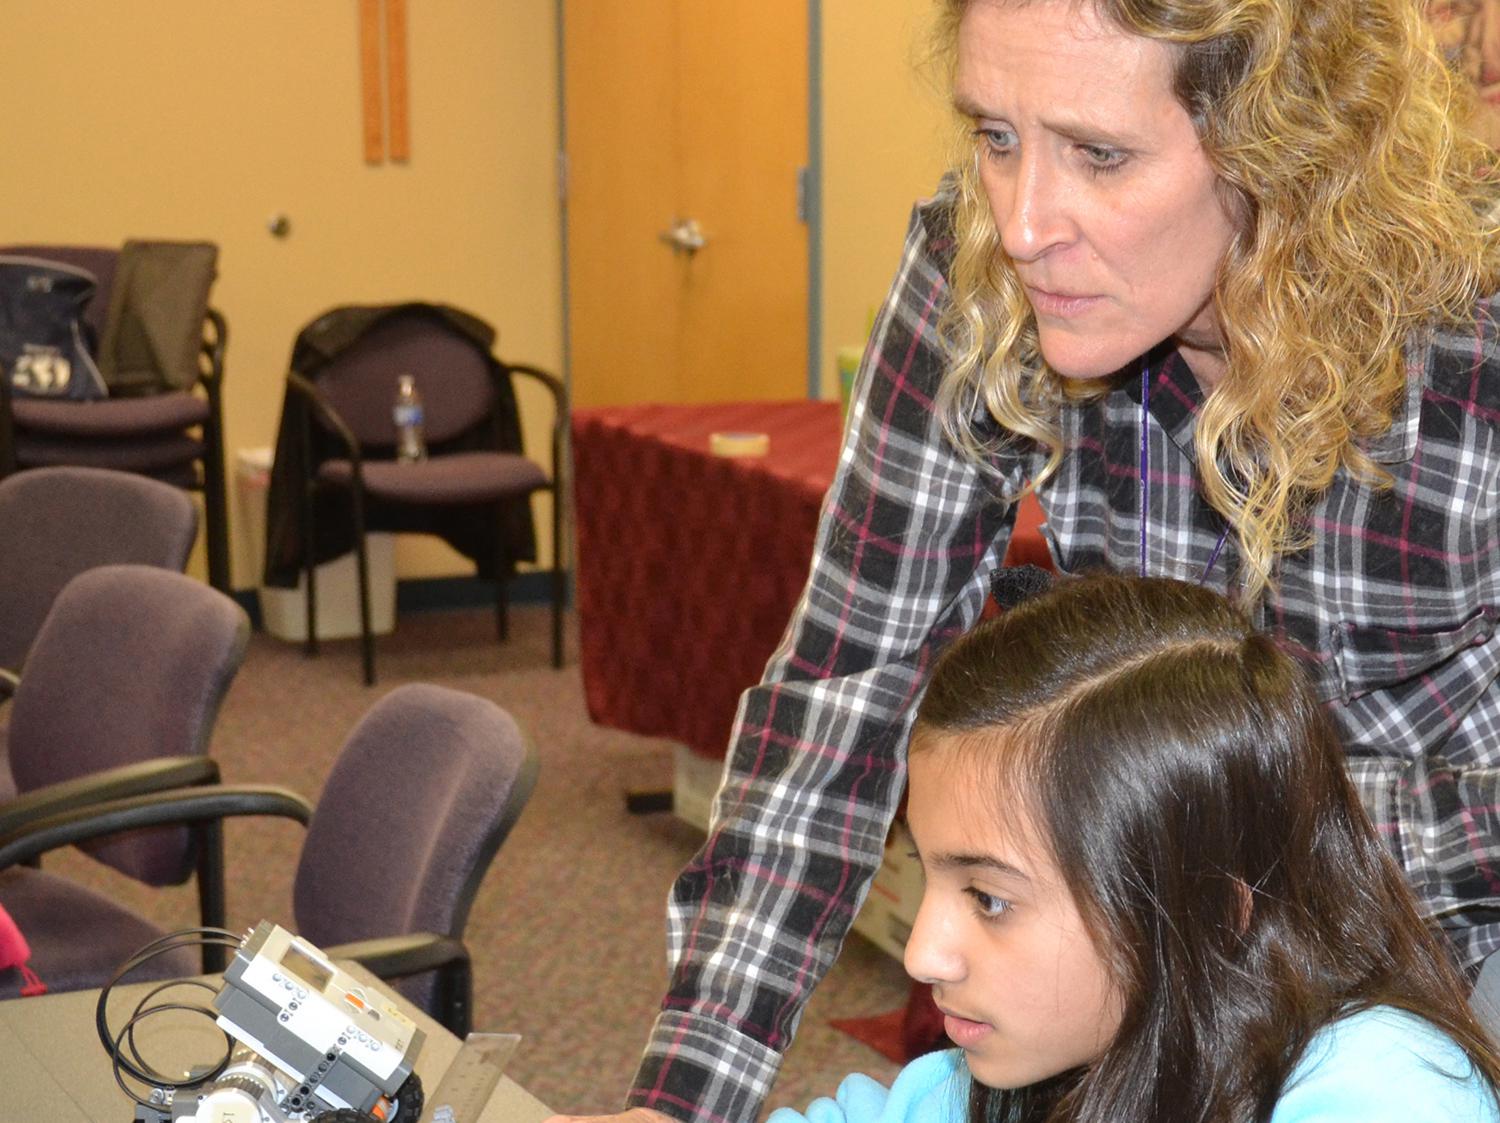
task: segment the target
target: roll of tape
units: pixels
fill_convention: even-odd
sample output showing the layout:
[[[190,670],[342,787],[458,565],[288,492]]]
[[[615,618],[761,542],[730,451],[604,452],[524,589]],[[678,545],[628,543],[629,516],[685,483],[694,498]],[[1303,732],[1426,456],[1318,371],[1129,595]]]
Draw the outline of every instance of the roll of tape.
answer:
[[[710,437],[710,450],[714,455],[730,457],[756,457],[768,455],[769,447],[769,436],[765,432],[713,432]]]

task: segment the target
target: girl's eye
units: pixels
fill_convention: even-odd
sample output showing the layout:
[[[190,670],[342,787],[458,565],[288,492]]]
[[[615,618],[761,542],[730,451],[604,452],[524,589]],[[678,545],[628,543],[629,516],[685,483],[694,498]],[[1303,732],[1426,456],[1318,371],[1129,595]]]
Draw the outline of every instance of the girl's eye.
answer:
[[[1010,902],[1002,898],[995,896],[975,887],[971,886],[965,890],[973,903],[976,911],[981,917],[992,919],[997,918],[1010,910],[1012,906]]]

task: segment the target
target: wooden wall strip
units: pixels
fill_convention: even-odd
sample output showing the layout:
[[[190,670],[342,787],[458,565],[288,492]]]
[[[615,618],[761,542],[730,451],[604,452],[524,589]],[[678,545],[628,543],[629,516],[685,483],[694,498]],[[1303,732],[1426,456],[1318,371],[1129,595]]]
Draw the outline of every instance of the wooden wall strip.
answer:
[[[364,158],[367,163],[378,164],[384,159],[381,82],[380,47],[381,25],[378,0],[358,0],[360,63]]]
[[[410,158],[410,135],[408,89],[407,12],[406,0],[386,0],[386,51],[389,124],[389,154],[392,161],[405,162]]]

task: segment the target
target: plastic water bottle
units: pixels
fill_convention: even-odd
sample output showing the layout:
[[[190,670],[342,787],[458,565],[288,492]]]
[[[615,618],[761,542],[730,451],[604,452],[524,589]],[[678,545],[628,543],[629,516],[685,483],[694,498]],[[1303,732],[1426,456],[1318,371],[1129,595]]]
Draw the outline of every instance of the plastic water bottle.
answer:
[[[397,393],[393,409],[393,417],[396,433],[396,459],[401,462],[417,462],[428,458],[423,431],[423,405],[412,374],[398,375]]]

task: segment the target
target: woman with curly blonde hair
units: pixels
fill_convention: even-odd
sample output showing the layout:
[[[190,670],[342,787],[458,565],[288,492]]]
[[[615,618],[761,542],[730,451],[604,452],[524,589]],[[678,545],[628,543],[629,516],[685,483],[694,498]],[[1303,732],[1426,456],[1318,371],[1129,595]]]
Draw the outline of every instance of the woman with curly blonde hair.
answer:
[[[1204,496],[1236,528],[1247,600],[1273,580],[1277,556],[1311,543],[1307,512],[1341,469],[1373,483],[1382,476],[1361,446],[1388,430],[1407,383],[1402,347],[1436,320],[1459,325],[1473,321],[1475,301],[1500,285],[1500,229],[1488,215],[1495,187],[1484,173],[1494,155],[1454,125],[1455,87],[1413,2],[1344,6],[1287,0],[1257,4],[1096,0],[1066,17],[1103,24],[1167,47],[1174,60],[1173,85],[1231,225],[1209,295],[1216,330],[1211,353],[1189,363],[1207,395],[1194,435]],[[1031,436],[1050,451],[1049,471],[1064,455],[1056,418],[1063,402],[1108,393],[1108,381],[1051,367],[1040,337],[1057,318],[1037,309],[1028,271],[1041,268],[1024,246],[1010,253],[997,226],[1009,152],[994,147],[994,130],[958,104],[977,143],[957,163],[954,215],[958,246],[950,272],[953,362],[939,394],[949,434],[979,460],[1008,437],[985,432],[978,418],[996,418],[1009,432]],[[943,37],[955,44],[970,0],[947,0]]]
[[[832,962],[875,870],[905,782],[907,735],[934,660],[979,618],[1027,489],[1041,501],[1052,560],[1063,574],[1105,569],[1193,581],[1228,595],[1308,669],[1342,743],[1349,775],[1377,831],[1470,980],[1500,944],[1500,305],[1500,249],[1484,150],[1458,127],[1467,110],[1414,0],[940,0],[942,32],[966,142],[936,197],[917,206],[896,280],[874,329],[855,391],[840,468],[826,502],[808,585],[763,681],[743,697],[708,840],[675,884],[669,914],[674,975],[633,1090],[634,1119],[752,1119],[772,1082],[811,989]]]

